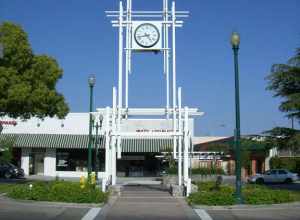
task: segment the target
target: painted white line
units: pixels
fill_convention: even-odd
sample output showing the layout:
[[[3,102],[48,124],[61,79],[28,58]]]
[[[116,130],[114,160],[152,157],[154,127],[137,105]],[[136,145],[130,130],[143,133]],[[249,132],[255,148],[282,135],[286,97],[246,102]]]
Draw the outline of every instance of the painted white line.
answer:
[[[201,209],[195,209],[195,211],[197,214],[201,219],[202,220],[213,220],[210,216],[205,210]]]
[[[101,208],[91,208],[85,215],[81,220],[92,220],[98,215],[101,210]]]

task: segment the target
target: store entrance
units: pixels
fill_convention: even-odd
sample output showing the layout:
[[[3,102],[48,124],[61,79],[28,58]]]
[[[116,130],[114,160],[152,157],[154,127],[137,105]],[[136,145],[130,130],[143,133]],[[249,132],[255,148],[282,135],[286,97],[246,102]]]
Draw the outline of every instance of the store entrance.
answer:
[[[35,174],[39,175],[43,175],[44,173],[44,154],[42,153],[37,153],[34,155],[35,157],[34,156],[35,160]]]
[[[44,162],[45,152],[44,150],[36,149],[38,150],[33,150],[30,155],[29,160],[29,164],[30,170],[29,174],[32,175],[44,175]]]
[[[122,153],[122,158],[118,160],[117,161],[117,176],[120,177],[153,177],[158,176],[160,175],[161,167],[161,159],[157,157],[157,154],[149,153],[124,153],[124,156]]]

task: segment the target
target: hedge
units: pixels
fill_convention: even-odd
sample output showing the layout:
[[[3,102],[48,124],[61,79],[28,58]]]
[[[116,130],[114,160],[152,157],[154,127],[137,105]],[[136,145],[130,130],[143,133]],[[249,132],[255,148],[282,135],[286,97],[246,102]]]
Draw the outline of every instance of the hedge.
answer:
[[[187,199],[188,203],[191,204],[213,205],[233,205],[235,202],[234,195],[233,197],[234,190],[232,187],[225,185],[221,186],[219,191],[215,190],[214,189],[215,183],[213,182],[199,182],[195,184],[198,186],[198,192],[190,194],[190,195]]]
[[[107,201],[108,194],[101,191],[93,185],[86,185],[84,188],[80,187],[80,183],[64,181],[53,181],[49,182],[36,182],[29,184],[16,185],[9,190],[8,196],[15,199],[33,200],[40,201],[54,201],[59,202],[82,203],[102,203]]]
[[[257,205],[262,204],[271,204],[286,203],[291,202],[300,201],[300,193],[286,190],[280,190],[267,188],[266,186],[256,185],[245,185],[242,190],[242,194],[245,204]],[[226,185],[222,185],[219,190],[215,190],[215,182],[199,182],[195,184],[197,184],[198,188],[198,192],[192,194],[187,198],[188,204],[207,205],[212,205],[210,206],[219,205],[231,205],[235,204],[234,190],[233,186]]]

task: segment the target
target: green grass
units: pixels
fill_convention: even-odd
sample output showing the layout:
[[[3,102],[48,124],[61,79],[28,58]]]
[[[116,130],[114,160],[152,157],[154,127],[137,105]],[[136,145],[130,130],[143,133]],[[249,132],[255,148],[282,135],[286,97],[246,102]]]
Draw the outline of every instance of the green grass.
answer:
[[[50,181],[48,182],[33,182],[21,184],[1,184],[0,186],[3,191],[6,192],[8,197],[16,199],[28,200],[43,201],[68,202],[69,203],[103,203],[107,201],[108,197],[108,193],[103,193],[97,188],[93,185],[88,184],[82,189],[79,182],[59,181]],[[33,186],[30,188],[30,184]]]
[[[16,185],[14,184],[1,183],[0,186],[0,193],[5,193],[9,192],[10,189]]]
[[[300,201],[300,193],[292,191],[287,190],[275,189],[271,189],[265,186],[259,185],[245,185],[243,188],[242,193],[245,204],[257,205],[266,204],[275,204],[293,202]],[[219,205],[231,205],[235,204],[234,190],[233,186],[226,185],[222,185],[219,190],[214,190],[214,182],[199,182],[195,184],[197,184],[198,188],[198,192],[192,194],[187,198],[188,204],[205,205],[212,205],[210,206]]]

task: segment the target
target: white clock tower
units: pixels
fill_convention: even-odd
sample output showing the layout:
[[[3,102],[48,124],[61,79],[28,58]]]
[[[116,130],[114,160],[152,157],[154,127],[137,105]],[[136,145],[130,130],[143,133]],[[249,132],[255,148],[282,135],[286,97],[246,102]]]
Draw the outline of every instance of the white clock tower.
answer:
[[[178,160],[178,185],[186,188],[187,196],[190,191],[191,181],[188,170],[190,165],[191,140],[192,132],[189,128],[189,118],[193,116],[199,116],[203,114],[196,108],[181,107],[181,87],[177,88],[176,75],[176,29],[183,26],[183,21],[177,20],[179,18],[188,18],[189,11],[175,11],[175,2],[173,1],[170,10],[168,0],[163,0],[163,8],[159,11],[138,11],[132,10],[132,0],[127,0],[125,10],[122,1],[119,2],[119,11],[106,11],[107,16],[114,18],[111,22],[113,27],[118,27],[118,46],[119,50],[118,63],[118,89],[113,88],[113,103],[112,107],[98,108],[96,114],[101,114],[105,116],[103,135],[105,135],[105,175],[103,189],[105,189],[105,185],[116,185],[116,164],[117,158],[122,158],[122,139],[131,138],[146,138],[150,139],[163,138],[171,139],[173,142],[173,153],[174,159]],[[162,72],[165,76],[166,84],[166,103],[164,107],[160,108],[130,108],[128,100],[129,80],[130,74],[134,73],[132,54],[136,52],[140,52],[152,54],[161,52],[164,64]],[[163,130],[158,129],[146,130],[141,129],[139,132],[129,131],[121,127],[129,120],[131,116],[140,117],[160,117],[161,123],[171,125],[171,129]],[[170,107],[170,96],[172,99],[172,104]],[[170,89],[170,82],[173,83]]]

